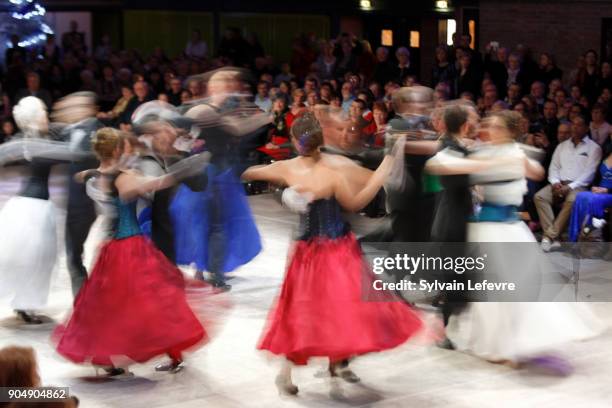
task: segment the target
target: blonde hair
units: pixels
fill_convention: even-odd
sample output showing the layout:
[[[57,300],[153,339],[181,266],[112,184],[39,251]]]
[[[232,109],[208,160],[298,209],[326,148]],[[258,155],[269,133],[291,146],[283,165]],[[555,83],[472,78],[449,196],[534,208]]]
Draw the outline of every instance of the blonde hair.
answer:
[[[96,133],[92,142],[92,147],[99,159],[104,160],[111,159],[117,148],[122,146],[121,142],[123,139],[122,134],[119,130],[108,127],[99,129]]]

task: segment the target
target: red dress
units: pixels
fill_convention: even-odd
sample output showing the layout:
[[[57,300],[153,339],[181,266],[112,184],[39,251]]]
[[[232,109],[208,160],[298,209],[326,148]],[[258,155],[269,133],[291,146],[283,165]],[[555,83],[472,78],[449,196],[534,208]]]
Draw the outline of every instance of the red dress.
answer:
[[[167,354],[174,358],[180,359],[181,352],[203,342],[207,337],[206,332],[186,301],[185,282],[181,271],[158,250],[151,242],[140,233],[135,213],[135,203],[127,204],[119,203],[119,228],[114,238],[103,246],[91,275],[79,292],[72,315],[66,323],[58,326],[53,332],[52,337],[61,355],[76,363],[88,362],[98,365],[118,365],[131,362],[141,363],[159,355]]]
[[[362,257],[360,247],[353,234],[348,231],[348,225],[341,219],[340,208],[335,200],[317,200],[311,204],[310,213],[302,218],[302,236],[295,244],[280,295],[270,313],[268,323],[258,348],[284,356],[295,364],[303,365],[312,357],[328,357],[333,363],[354,356],[393,348],[403,343],[416,333],[422,326],[420,318],[404,303],[387,293],[381,294],[376,301],[365,301],[362,297],[362,285],[369,285],[373,276]]]

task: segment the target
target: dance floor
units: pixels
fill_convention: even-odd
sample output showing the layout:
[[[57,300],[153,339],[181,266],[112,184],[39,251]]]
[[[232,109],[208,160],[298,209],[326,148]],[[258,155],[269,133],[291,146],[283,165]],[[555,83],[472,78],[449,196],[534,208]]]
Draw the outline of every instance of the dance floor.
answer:
[[[187,368],[176,374],[157,373],[153,368],[160,360],[130,367],[135,376],[121,379],[96,378],[93,367],[75,365],[57,356],[48,337],[56,323],[62,320],[71,306],[72,299],[63,250],[63,206],[65,202],[64,177],[59,169],[52,178],[52,197],[58,208],[58,236],[61,248],[48,306],[43,312],[48,318],[44,324],[32,326],[23,324],[15,318],[6,302],[0,304],[0,347],[12,344],[35,347],[44,384],[70,387],[70,392],[80,398],[82,408],[119,407],[329,407],[485,407],[609,407],[612,403],[612,330],[608,330],[600,337],[584,342],[570,345],[562,351],[576,368],[573,375],[563,378],[491,364],[466,354],[437,348],[421,338],[388,352],[357,358],[351,366],[362,379],[362,383],[352,384],[332,381],[325,374],[326,362],[317,359],[309,366],[295,370],[294,380],[300,389],[298,397],[280,397],[273,383],[280,362],[255,349],[269,309],[282,281],[290,237],[296,226],[296,216],[283,209],[273,195],[252,196],[250,200],[263,240],[264,250],[255,260],[233,274],[231,293],[221,296],[232,304],[231,308],[219,312],[217,332],[209,344],[186,357]],[[19,168],[0,169],[0,206],[19,188]],[[612,303],[591,304],[597,315],[612,324]],[[374,227],[381,221],[355,217],[356,229],[361,232]],[[424,312],[427,320],[433,324],[436,320],[432,312]],[[88,247],[89,258],[96,240],[94,233]],[[598,271],[609,269],[609,265],[601,264]]]

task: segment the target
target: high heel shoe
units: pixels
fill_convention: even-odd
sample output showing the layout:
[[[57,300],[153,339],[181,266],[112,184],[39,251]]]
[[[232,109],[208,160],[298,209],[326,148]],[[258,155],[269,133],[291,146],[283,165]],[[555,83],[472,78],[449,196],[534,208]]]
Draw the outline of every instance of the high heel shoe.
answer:
[[[292,383],[290,377],[278,375],[275,380],[275,384],[278,390],[280,395],[287,395],[292,396],[297,395],[299,390],[297,386]]]
[[[42,324],[42,320],[38,317],[32,313],[29,313],[24,310],[15,310],[16,314],[20,318],[25,322],[29,324]]]
[[[167,372],[173,374],[178,373],[178,372],[183,370],[184,369],[184,365],[182,360],[172,360],[171,362],[165,363],[160,364],[155,367],[155,370],[159,372]]]
[[[357,376],[348,366],[348,361],[345,365],[341,364],[334,363],[336,364],[330,364],[329,368],[329,372],[331,377],[338,377],[349,383],[356,383],[361,381],[360,377]]]

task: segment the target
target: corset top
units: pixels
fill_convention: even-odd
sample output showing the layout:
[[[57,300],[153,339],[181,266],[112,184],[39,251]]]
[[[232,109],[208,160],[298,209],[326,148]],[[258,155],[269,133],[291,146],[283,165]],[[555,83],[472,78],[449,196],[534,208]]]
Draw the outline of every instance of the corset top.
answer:
[[[136,210],[137,201],[133,201],[128,203],[123,202],[117,197],[115,200],[115,204],[117,208],[117,214],[115,234],[114,238],[117,239],[127,238],[133,236],[141,234],[140,226],[137,219]]]
[[[349,232],[349,226],[342,217],[340,206],[334,198],[329,199],[321,199],[314,201],[310,204],[308,212],[300,216],[299,240],[307,240],[318,237],[321,237],[333,239],[341,237],[345,235]]]

